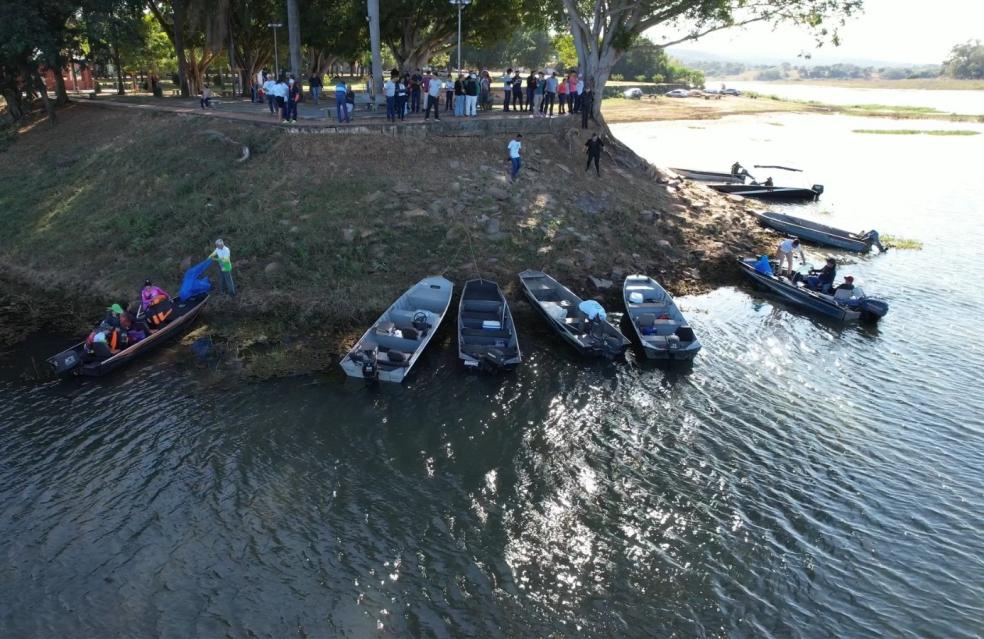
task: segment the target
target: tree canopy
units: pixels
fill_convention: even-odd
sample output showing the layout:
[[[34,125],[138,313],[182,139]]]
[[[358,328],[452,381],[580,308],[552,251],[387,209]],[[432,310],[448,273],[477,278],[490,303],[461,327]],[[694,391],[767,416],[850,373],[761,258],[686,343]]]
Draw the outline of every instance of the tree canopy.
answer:
[[[984,46],[979,39],[954,46],[949,57],[944,63],[945,73],[955,78],[978,79],[984,78]]]

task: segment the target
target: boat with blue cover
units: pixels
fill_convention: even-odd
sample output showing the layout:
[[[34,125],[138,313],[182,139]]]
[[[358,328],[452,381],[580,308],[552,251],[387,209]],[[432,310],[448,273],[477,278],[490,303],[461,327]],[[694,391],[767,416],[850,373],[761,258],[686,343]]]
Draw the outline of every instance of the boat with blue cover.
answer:
[[[875,322],[881,319],[889,311],[889,305],[883,300],[867,296],[859,286],[851,290],[837,290],[834,295],[817,292],[806,287],[802,281],[795,282],[787,277],[761,273],[754,268],[757,260],[753,258],[739,258],[738,263],[742,272],[759,287],[772,293],[789,303],[809,311],[843,322],[862,321]]]
[[[147,335],[139,339],[135,337],[124,347],[113,353],[105,343],[91,343],[87,340],[77,344],[51,357],[46,360],[53,372],[60,377],[82,376],[89,377],[99,377],[107,374],[142,356],[183,333],[190,327],[208,301],[211,284],[205,273],[212,262],[208,259],[190,268],[185,274],[178,297],[161,303],[160,310],[167,306],[167,320],[158,327],[139,333]],[[148,311],[141,310],[131,316],[136,324],[145,326],[144,317]]]

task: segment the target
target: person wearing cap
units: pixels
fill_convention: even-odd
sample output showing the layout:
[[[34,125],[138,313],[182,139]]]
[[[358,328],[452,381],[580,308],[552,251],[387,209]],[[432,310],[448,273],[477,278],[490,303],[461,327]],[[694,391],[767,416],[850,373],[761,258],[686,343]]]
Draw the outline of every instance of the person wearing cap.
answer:
[[[107,307],[105,316],[101,323],[102,326],[113,328],[121,328],[122,326],[121,319],[124,311],[120,304],[115,303],[108,307]]]
[[[789,238],[781,241],[777,248],[777,258],[779,265],[779,272],[783,273],[785,269],[783,268],[784,260],[788,265],[788,271],[793,273],[793,252],[799,250],[801,262],[805,264],[805,255],[797,238]]]
[[[215,250],[208,256],[212,259],[218,262],[220,269],[220,291],[225,293],[232,297],[235,297],[235,287],[232,275],[232,266],[230,249],[224,243],[222,239],[215,240]]]
[[[812,290],[826,293],[832,288],[836,275],[836,261],[833,257],[827,256],[825,266],[818,270],[811,270],[809,275],[806,280],[806,286]]]
[[[760,255],[754,266],[754,270],[758,273],[770,277],[774,276],[770,261],[767,255]]]
[[[154,285],[150,279],[146,279],[143,287],[141,291],[141,308],[144,312],[151,306],[162,301],[170,298],[169,294],[162,289]]]
[[[854,277],[849,275],[844,277],[844,281],[835,288],[833,292],[834,293],[841,290],[850,291],[854,290]]]

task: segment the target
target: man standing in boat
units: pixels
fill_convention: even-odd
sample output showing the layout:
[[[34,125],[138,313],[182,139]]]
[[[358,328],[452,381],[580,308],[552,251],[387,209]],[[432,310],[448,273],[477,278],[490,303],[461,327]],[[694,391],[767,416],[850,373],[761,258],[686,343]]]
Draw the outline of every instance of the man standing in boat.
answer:
[[[220,269],[220,290],[233,298],[235,295],[235,287],[232,275],[232,266],[230,249],[224,243],[222,239],[217,239],[215,242],[216,249],[208,256],[219,263]]]

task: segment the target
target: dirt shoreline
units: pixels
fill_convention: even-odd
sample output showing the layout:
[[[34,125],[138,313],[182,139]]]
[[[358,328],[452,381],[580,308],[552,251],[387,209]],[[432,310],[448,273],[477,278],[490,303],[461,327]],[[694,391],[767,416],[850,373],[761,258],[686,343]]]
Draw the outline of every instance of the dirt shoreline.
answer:
[[[500,136],[407,138],[375,134],[296,136],[279,130],[165,114],[76,109],[63,111],[57,127],[34,126],[0,153],[0,180],[12,186],[0,195],[8,230],[0,239],[0,348],[25,337],[23,326],[82,336],[110,302],[131,300],[146,276],[174,292],[183,269],[206,256],[215,237],[222,235],[232,248],[239,294],[235,300],[216,295],[186,342],[208,334],[234,369],[258,378],[326,370],[401,292],[424,276],[442,272],[459,286],[479,273],[501,283],[519,319],[528,317],[515,277],[524,268],[542,268],[581,294],[619,310],[621,278],[636,271],[651,274],[676,294],[695,293],[738,281],[735,257],[761,251],[773,241],[748,212],[761,209],[755,202],[720,195],[700,185],[671,181],[659,170],[613,151],[602,158],[603,177],[583,173],[583,132],[575,128],[524,135],[524,170],[515,186],[508,184]],[[251,159],[240,163],[241,145],[250,146]]]

